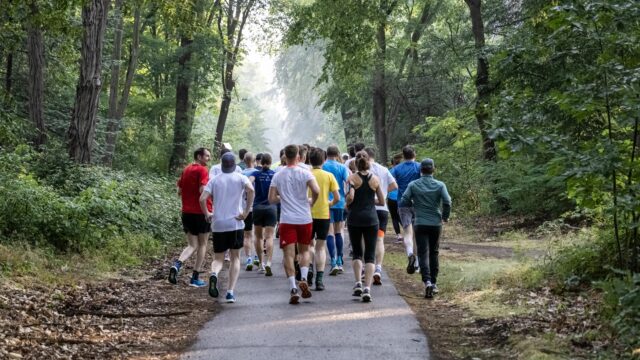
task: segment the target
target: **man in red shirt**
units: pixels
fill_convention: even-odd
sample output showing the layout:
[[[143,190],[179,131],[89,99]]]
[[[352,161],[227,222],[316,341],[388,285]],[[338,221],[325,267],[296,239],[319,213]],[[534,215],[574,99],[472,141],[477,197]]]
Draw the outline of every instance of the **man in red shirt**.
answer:
[[[173,284],[177,284],[177,276],[183,264],[193,253],[197,251],[196,261],[192,277],[191,276],[190,285],[196,287],[201,287],[205,286],[205,282],[199,279],[199,273],[201,272],[207,249],[207,243],[211,229],[210,224],[206,219],[200,207],[199,200],[201,194],[209,179],[208,170],[206,166],[211,157],[210,151],[205,148],[198,148],[194,153],[194,158],[195,162],[186,167],[177,183],[178,191],[182,201],[182,218],[183,228],[187,236],[188,245],[183,251],[170,270],[169,278],[169,282]],[[208,203],[209,211],[213,211],[210,203]]]

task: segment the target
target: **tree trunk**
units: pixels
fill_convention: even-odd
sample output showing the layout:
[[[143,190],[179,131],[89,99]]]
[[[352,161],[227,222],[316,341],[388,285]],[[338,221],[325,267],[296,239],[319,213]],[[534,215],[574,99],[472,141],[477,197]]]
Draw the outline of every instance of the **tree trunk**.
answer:
[[[105,151],[102,161],[103,165],[111,167],[115,148],[116,133],[119,126],[119,119],[117,119],[117,113],[120,67],[122,43],[123,25],[124,17],[122,13],[122,0],[116,0],[115,7],[115,19],[116,23],[112,57],[111,60],[111,69],[109,95],[109,102],[107,116]]]
[[[233,89],[235,85],[235,81],[233,79],[233,74],[234,66],[233,62],[228,60],[225,73],[224,80],[225,83],[223,97],[217,124],[216,126],[216,130],[214,147],[216,156],[219,152],[218,150],[222,148],[222,140],[232,98],[231,97]]]
[[[13,52],[9,52],[7,55],[6,62],[5,83],[5,91],[7,96],[9,96],[11,92],[12,86],[12,81],[13,59]]]
[[[487,108],[490,94],[488,61],[484,52],[485,44],[484,26],[481,9],[481,0],[465,0],[469,8],[472,25],[472,30],[474,37],[477,56],[477,71],[475,85],[476,85],[477,95],[475,106],[475,115],[483,142],[483,156],[485,160],[496,161],[497,154],[494,141],[488,136],[487,127],[489,116]]]
[[[360,116],[358,111],[349,109],[343,103],[340,110],[343,123],[344,132],[346,144],[352,144],[362,140],[363,134],[361,125],[358,120]]]
[[[378,24],[377,35],[377,45],[373,83],[373,106],[374,130],[375,140],[379,150],[378,161],[382,164],[386,164],[388,160],[387,152],[388,148],[387,141],[387,133],[385,113],[386,109],[385,71],[386,36],[385,32],[386,20]]]
[[[101,69],[103,42],[108,11],[110,0],[91,0],[86,2],[82,9],[83,33],[81,52],[80,75],[77,87],[73,113],[68,133],[68,149],[70,157],[78,163],[87,164],[91,162],[91,153],[93,146],[101,85]]]
[[[28,107],[29,117],[35,128],[35,133],[33,139],[35,148],[39,148],[46,143],[46,134],[44,114],[44,106],[43,102],[44,96],[44,79],[43,75],[44,61],[44,57],[43,36],[41,27],[35,19],[38,15],[39,11],[35,3],[30,3],[30,15],[32,18],[27,30],[28,35],[27,40],[29,74],[28,83],[28,92],[29,96]]]
[[[173,174],[185,164],[187,146],[192,127],[192,115],[189,94],[191,83],[191,76],[189,66],[192,53],[191,45],[193,40],[184,36],[181,39],[181,49],[182,53],[179,59],[179,65],[176,89],[176,104],[174,130],[173,148],[169,164],[169,173]]]

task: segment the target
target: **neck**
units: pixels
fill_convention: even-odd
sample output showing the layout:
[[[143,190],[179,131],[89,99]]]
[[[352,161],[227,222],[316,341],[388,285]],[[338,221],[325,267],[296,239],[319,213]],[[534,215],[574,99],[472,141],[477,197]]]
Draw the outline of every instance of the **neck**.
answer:
[[[286,165],[289,166],[296,166],[298,163],[298,161],[294,159],[286,159]]]

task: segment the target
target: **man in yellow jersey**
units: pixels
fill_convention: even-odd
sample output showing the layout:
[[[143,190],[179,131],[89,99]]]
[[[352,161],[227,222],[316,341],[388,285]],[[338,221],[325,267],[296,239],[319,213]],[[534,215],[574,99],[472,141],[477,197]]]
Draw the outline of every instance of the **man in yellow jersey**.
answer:
[[[330,207],[334,205],[340,200],[339,187],[337,181],[332,173],[322,170],[322,167],[325,161],[325,154],[323,149],[317,148],[312,148],[309,156],[312,167],[311,171],[315,178],[320,190],[318,200],[311,209],[313,222],[312,236],[315,237],[315,252],[314,256],[316,272],[316,291],[324,290],[323,278],[326,261],[326,241],[329,229],[330,221]],[[329,200],[329,194],[333,195],[332,200]]]

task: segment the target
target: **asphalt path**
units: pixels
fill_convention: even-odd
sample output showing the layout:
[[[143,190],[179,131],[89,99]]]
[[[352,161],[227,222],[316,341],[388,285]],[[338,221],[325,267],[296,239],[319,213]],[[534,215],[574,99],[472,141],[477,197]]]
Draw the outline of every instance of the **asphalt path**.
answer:
[[[289,289],[282,263],[282,252],[275,248],[273,266],[274,276],[266,277],[254,270],[249,272],[242,269],[235,293],[237,301],[232,304],[224,303],[226,281],[220,284],[220,298],[210,300],[222,303],[222,310],[199,331],[195,344],[182,355],[182,359],[280,359],[284,360],[309,359],[351,360],[360,359],[429,359],[427,340],[412,310],[400,296],[388,277],[383,272],[383,285],[372,287],[372,303],[362,303],[360,299],[352,296],[352,288],[355,282],[350,260],[345,259],[345,273],[337,276],[325,275],[325,291],[312,291],[313,297],[301,300],[299,305],[288,305]]]

